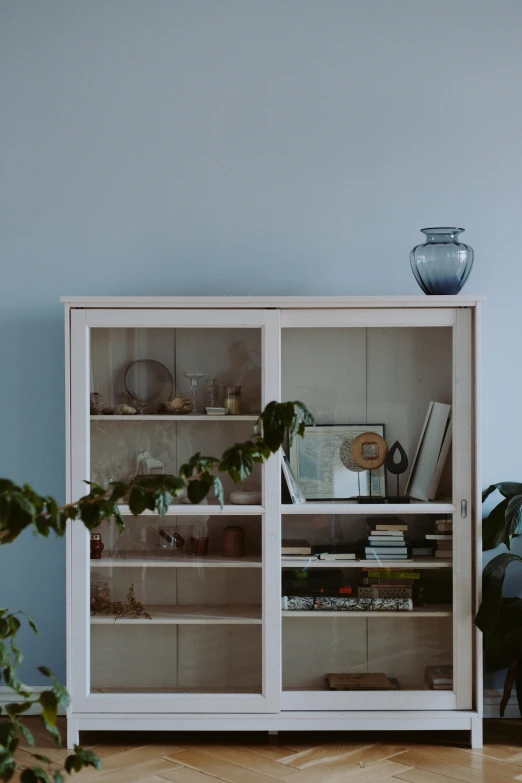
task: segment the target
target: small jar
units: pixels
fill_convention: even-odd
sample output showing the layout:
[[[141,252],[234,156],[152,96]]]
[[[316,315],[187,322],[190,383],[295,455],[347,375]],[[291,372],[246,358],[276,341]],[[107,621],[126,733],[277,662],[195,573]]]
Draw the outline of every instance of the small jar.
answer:
[[[226,557],[242,557],[245,553],[245,532],[243,527],[239,526],[228,526],[224,528],[223,537],[223,555]]]
[[[101,559],[103,548],[104,550],[104,545],[100,534],[91,534],[90,539],[90,559]]]
[[[209,543],[207,535],[195,535],[191,537],[191,547],[193,555],[207,555]]]
[[[241,386],[224,386],[223,389],[224,392],[223,407],[229,410],[228,411],[229,415],[235,415],[240,414],[241,408]]]
[[[110,602],[110,588],[108,582],[99,580],[91,582],[90,591],[90,602],[91,614],[101,612]]]

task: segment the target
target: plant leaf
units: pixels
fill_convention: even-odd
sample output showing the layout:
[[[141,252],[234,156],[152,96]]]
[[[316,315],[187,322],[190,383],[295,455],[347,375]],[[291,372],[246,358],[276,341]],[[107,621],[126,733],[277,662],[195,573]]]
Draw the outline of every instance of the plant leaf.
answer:
[[[509,550],[510,547],[511,538],[520,535],[522,532],[522,494],[510,498],[505,513],[505,525],[504,542]]]
[[[502,593],[502,589],[505,577],[506,570],[511,563],[515,561],[522,562],[522,557],[509,553],[502,553],[491,560],[484,569],[483,574],[483,599],[475,620],[476,625],[483,631],[485,635],[490,635],[494,632],[500,610]]]
[[[49,726],[54,727],[56,723],[56,719],[58,711],[58,707],[59,703],[58,698],[52,690],[42,691],[39,697],[38,701],[41,705],[42,709],[42,717],[47,727]]]
[[[193,479],[188,483],[187,493],[188,497],[192,503],[197,504],[206,497],[209,491],[209,487],[208,482],[204,481],[200,479]]]
[[[504,541],[505,519],[505,515],[509,501],[504,498],[496,507],[492,509],[488,517],[483,520],[483,550],[486,551],[497,548]]]

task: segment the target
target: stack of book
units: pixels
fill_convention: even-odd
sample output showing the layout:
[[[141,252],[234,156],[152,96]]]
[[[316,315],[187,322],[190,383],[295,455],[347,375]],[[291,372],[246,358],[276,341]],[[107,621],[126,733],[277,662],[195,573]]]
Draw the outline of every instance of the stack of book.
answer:
[[[358,588],[358,594],[359,598],[412,599],[413,595],[413,587],[417,584],[420,577],[420,572],[411,570],[393,570],[377,569],[375,570],[368,570],[363,578],[363,585]]]
[[[403,533],[409,529],[406,523],[387,523],[375,524],[375,529],[370,530],[367,546],[365,548],[365,559],[370,560],[408,560],[408,551]]]
[[[437,520],[435,523],[435,532],[432,534],[427,534],[426,539],[431,542],[432,541],[436,541],[436,546],[434,554],[436,558],[452,559],[453,555],[452,548],[453,543],[452,528],[452,522],[447,520]]]
[[[432,690],[453,690],[453,667],[450,665],[443,665],[439,666],[426,666],[425,671],[425,688]]]

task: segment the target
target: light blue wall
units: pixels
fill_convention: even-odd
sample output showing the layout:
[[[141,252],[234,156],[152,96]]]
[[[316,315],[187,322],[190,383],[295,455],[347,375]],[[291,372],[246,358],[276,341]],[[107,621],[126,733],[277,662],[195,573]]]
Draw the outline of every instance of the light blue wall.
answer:
[[[520,102],[522,3],[516,0],[152,0],[1,0],[0,5],[0,257],[1,433],[0,474],[32,482],[39,490],[64,496],[64,388],[61,294],[418,294],[407,257],[423,225],[461,224],[476,252],[476,265],[466,290],[487,293],[484,323],[484,482],[522,478],[522,460],[505,439],[521,442],[520,395],[520,217],[522,210],[522,106]],[[26,679],[37,683],[34,666],[46,662],[64,678],[64,544],[35,540],[29,535],[0,553],[2,603],[24,608],[38,620],[43,631],[38,644],[27,641]]]

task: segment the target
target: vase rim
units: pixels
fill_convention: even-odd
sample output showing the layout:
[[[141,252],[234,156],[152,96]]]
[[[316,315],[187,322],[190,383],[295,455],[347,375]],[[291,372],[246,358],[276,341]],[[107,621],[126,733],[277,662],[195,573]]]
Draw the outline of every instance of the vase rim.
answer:
[[[429,234],[439,234],[460,233],[465,231],[465,228],[455,227],[442,227],[432,227],[424,228],[420,229],[422,233]]]

